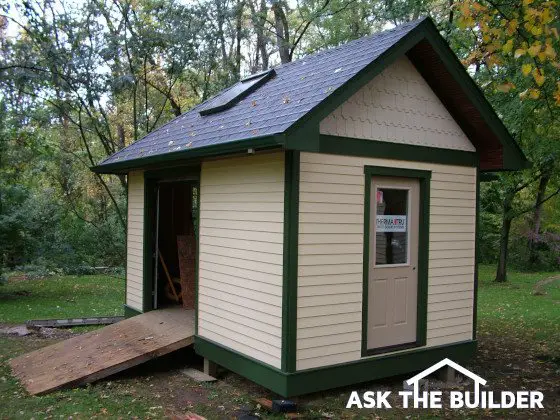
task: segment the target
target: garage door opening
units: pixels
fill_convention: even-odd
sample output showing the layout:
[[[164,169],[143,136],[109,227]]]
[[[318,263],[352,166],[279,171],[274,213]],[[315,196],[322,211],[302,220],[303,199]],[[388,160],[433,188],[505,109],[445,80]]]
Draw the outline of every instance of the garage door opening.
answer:
[[[159,309],[179,305],[186,309],[194,309],[195,302],[196,248],[197,244],[196,233],[198,209],[198,184],[192,181],[185,181],[165,182],[158,182],[156,210],[155,254],[154,287],[153,293],[154,299],[154,309]]]

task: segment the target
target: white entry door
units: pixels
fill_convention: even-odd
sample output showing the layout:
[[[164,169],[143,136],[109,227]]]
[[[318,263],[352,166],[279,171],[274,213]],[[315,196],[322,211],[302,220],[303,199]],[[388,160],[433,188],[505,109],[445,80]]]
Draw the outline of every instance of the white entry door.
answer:
[[[417,271],[418,259],[419,213],[420,184],[418,179],[410,178],[373,176],[371,180],[369,250],[367,347],[371,351],[381,351],[416,342],[417,329],[418,277]]]

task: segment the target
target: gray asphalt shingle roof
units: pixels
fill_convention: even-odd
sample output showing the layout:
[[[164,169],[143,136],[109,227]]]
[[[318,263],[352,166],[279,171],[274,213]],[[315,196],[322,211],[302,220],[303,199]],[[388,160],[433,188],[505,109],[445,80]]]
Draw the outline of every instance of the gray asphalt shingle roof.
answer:
[[[423,21],[422,19],[395,28],[353,41],[335,48],[323,51],[293,62],[275,67],[276,76],[230,108],[215,114],[200,116],[199,111],[206,103],[202,103],[101,162],[100,166],[139,159],[241,140],[282,133],[319,104],[333,92],[386,51]]]

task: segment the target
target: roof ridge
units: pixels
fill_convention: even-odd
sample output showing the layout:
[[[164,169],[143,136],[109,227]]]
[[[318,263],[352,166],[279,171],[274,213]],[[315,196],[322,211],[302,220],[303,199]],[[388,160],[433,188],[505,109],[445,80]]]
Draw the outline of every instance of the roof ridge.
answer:
[[[277,65],[270,68],[273,69],[285,68],[305,60],[315,58],[315,57],[335,52],[348,46],[369,41],[374,38],[386,35],[391,32],[396,32],[410,27],[411,28],[415,27],[424,21],[430,19],[428,15],[424,17],[398,25],[392,28],[377,32],[346,42],[342,42],[338,45],[330,48],[326,48],[307,55],[294,61]]]

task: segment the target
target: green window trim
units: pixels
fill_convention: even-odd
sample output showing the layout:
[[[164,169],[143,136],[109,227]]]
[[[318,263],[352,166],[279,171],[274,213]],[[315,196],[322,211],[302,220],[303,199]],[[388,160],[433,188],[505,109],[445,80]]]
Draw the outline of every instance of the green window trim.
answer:
[[[392,351],[416,347],[426,346],[427,322],[428,282],[429,236],[430,189],[431,171],[395,168],[391,167],[365,166],[364,227],[363,254],[363,285],[362,308],[362,338],[361,353],[362,357],[370,356],[381,351]],[[371,182],[373,176],[384,176],[414,178],[419,180],[420,184],[418,255],[417,318],[416,342],[397,346],[392,348],[376,349],[367,349],[368,316],[368,296],[370,241],[371,193]]]

